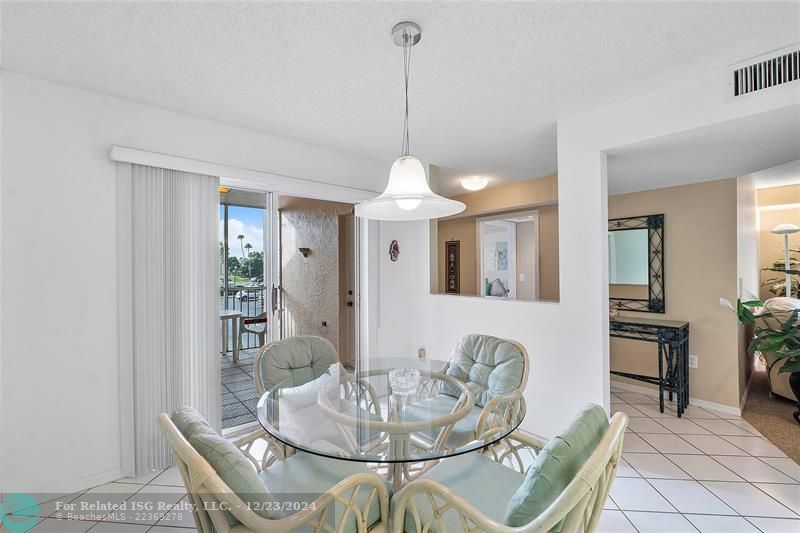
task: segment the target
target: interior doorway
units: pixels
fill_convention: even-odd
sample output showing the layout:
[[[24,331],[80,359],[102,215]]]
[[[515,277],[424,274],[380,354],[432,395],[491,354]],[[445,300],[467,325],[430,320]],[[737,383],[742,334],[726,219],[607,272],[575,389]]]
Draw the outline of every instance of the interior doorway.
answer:
[[[477,243],[478,285],[481,297],[506,299],[535,300],[539,298],[539,227],[537,210],[525,210],[476,218]]]

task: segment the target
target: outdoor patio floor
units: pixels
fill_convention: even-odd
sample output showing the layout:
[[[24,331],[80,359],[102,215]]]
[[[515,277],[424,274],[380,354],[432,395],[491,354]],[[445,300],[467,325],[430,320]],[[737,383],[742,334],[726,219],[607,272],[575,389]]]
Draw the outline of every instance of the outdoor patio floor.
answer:
[[[249,349],[240,351],[239,363],[234,366],[231,353],[227,353],[221,356],[222,406],[222,428],[226,429],[256,421],[256,407],[258,400],[253,373],[253,362],[258,349]]]

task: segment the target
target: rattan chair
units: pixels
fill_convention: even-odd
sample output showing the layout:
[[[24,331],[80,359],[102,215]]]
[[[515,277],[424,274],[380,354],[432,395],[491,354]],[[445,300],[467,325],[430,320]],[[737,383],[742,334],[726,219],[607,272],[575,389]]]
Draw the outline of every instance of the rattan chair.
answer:
[[[613,415],[607,430],[600,441],[569,483],[542,512],[524,525],[509,526],[504,519],[508,503],[527,472],[530,462],[523,458],[527,453],[532,461],[547,444],[521,432],[516,432],[485,450],[483,454],[473,453],[446,460],[420,478],[410,483],[392,498],[392,533],[414,532],[419,533],[435,532],[442,533],[477,532],[510,533],[538,533],[557,531],[561,533],[590,532],[595,531],[616,471],[628,418],[623,412]],[[462,487],[451,487],[434,478],[460,480]],[[437,469],[450,468],[451,475],[437,475]]]
[[[472,333],[464,337],[454,349],[448,361],[440,371],[465,382],[475,396],[475,406],[466,417],[449,427],[416,435],[416,444],[423,446],[456,448],[476,439],[486,439],[494,432],[506,429],[519,415],[524,406],[523,392],[526,386],[530,369],[530,360],[526,349],[517,341]],[[449,391],[441,388],[441,381],[435,380],[440,391],[426,391],[426,398],[416,406],[410,405],[405,411],[407,419],[414,420],[416,411],[420,411],[419,416],[427,416],[427,412],[436,412],[445,415],[455,409],[460,391]],[[482,380],[474,379],[469,367],[479,360],[485,371]],[[510,381],[487,377],[502,370],[512,370]],[[503,384],[493,390],[492,385]]]
[[[307,454],[294,454],[287,457],[282,446],[260,431],[234,443],[257,470],[267,489],[295,499],[279,519],[266,518],[256,512],[246,499],[235,493],[201,454],[189,442],[167,414],[160,414],[159,423],[173,452],[191,504],[197,530],[201,533],[286,533],[300,531],[342,533],[384,532],[388,530],[389,492],[386,481],[360,464],[321,458]],[[298,505],[301,493],[309,493],[316,498]],[[299,479],[298,472],[305,472],[305,479]]]
[[[331,365],[339,364],[339,356],[336,349],[330,341],[322,337],[314,336],[295,336],[269,343],[261,348],[255,358],[253,370],[256,388],[259,395],[263,395],[266,389],[292,378],[294,387],[317,378],[329,370]]]

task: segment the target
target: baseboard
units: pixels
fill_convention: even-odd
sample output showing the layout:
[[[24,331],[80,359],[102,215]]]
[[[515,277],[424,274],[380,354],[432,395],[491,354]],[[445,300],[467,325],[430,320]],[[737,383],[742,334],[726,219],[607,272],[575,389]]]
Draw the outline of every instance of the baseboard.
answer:
[[[54,492],[72,493],[77,492],[118,480],[122,478],[122,473],[120,468],[116,468],[108,471],[95,474],[80,479],[61,487],[58,487]]]
[[[735,407],[716,403],[696,398],[690,396],[688,404],[730,415],[741,416],[742,409]],[[657,389],[618,381],[612,379],[611,384],[622,390],[651,395],[649,394],[657,393]]]
[[[751,387],[755,370],[753,370],[748,380],[744,391],[740,400],[739,410],[740,414],[744,411]]]

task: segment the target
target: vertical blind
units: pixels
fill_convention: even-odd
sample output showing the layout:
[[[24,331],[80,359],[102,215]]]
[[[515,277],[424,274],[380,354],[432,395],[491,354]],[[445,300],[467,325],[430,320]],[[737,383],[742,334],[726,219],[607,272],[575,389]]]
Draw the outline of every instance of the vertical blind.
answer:
[[[219,178],[141,165],[131,165],[132,204],[133,292],[133,353],[134,449],[136,475],[168,467],[172,462],[171,452],[155,421],[159,413],[170,412],[183,405],[193,406],[203,413],[216,429],[220,428],[220,390],[218,292],[219,247],[218,240]]]

